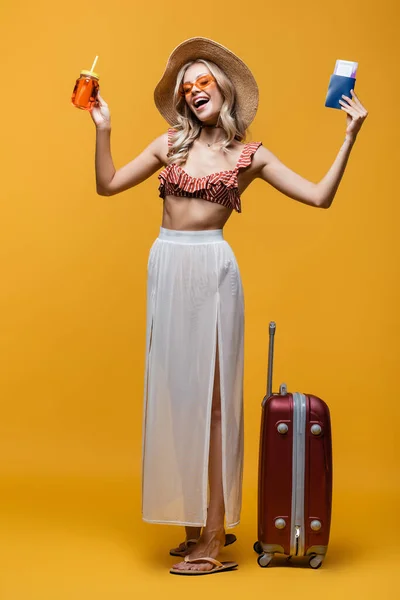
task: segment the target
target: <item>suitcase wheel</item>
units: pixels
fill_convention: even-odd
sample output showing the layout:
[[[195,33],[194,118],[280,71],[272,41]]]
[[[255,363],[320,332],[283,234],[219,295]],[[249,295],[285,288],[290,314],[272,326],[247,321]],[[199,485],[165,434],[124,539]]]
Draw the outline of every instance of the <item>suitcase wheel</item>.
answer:
[[[262,554],[263,552],[262,546],[261,545],[259,541],[256,541],[253,546],[254,551],[258,554]]]
[[[273,556],[273,554],[271,553],[263,553],[258,557],[257,561],[260,567],[264,568],[268,567],[272,560]]]
[[[312,554],[310,559],[309,562],[310,567],[314,569],[316,569],[321,568],[324,557],[323,555]]]

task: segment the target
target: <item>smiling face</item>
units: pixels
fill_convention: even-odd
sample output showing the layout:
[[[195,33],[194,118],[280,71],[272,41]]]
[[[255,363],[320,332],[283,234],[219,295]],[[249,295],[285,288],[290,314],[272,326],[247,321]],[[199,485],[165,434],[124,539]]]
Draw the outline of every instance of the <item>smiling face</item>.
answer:
[[[219,89],[217,84],[214,80],[202,90],[200,86],[202,82],[201,77],[203,76],[212,75],[206,65],[200,62],[196,62],[189,67],[186,71],[183,78],[183,84],[188,83],[194,84],[190,92],[185,95],[185,101],[190,109],[201,122],[207,125],[216,125],[224,99]],[[198,85],[195,84],[196,80],[199,81]]]

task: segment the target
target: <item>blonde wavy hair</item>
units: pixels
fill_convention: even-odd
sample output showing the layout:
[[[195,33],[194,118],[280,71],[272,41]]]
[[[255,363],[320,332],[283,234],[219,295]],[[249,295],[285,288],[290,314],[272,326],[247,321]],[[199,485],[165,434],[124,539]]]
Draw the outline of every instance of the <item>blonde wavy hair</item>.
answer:
[[[193,143],[200,135],[202,123],[192,112],[186,102],[185,98],[181,96],[179,92],[186,70],[194,63],[203,63],[214,77],[223,97],[223,102],[217,124],[224,130],[226,137],[221,147],[222,151],[228,153],[228,147],[233,140],[244,141],[246,134],[246,129],[240,116],[236,111],[236,98],[235,89],[232,83],[219,66],[209,60],[197,59],[185,64],[178,73],[174,92],[175,107],[177,115],[176,122],[174,126],[175,132],[171,138],[172,144],[168,153],[168,164],[173,163],[180,165],[185,163],[190,149]]]

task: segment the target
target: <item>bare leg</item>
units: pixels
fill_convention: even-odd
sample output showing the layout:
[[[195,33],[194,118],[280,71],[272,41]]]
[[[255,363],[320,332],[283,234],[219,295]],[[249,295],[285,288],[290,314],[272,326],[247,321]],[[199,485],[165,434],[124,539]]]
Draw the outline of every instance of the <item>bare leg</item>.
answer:
[[[210,438],[209,474],[210,494],[210,501],[208,509],[207,522],[199,541],[190,554],[190,558],[196,558],[205,556],[216,558],[225,542],[224,521],[225,510],[223,494],[222,473],[222,451],[221,418],[220,381],[218,352],[217,350],[213,395]],[[213,566],[209,563],[202,563],[190,564],[181,562],[174,565],[174,568],[185,569],[210,570]]]
[[[186,534],[186,539],[197,539],[200,537],[201,531],[201,527],[190,527],[186,526],[185,528]]]

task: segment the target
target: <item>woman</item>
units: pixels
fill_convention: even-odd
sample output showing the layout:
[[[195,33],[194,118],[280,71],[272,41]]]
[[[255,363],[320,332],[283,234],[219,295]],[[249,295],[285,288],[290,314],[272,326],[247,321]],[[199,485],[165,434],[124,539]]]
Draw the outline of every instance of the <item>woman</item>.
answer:
[[[189,575],[209,574],[238,567],[236,563],[222,563],[216,560],[223,546],[236,540],[224,529],[238,525],[240,516],[243,455],[243,349],[244,313],[243,294],[239,270],[232,250],[223,237],[223,228],[233,211],[241,212],[241,194],[255,178],[261,178],[291,198],[314,207],[329,208],[343,175],[350,152],[367,112],[354,93],[340,102],[347,115],[345,139],[333,164],[324,178],[316,184],[303,178],[284,165],[260,142],[244,144],[246,130],[256,114],[259,91],[250,70],[238,57],[221,45],[205,38],[192,38],[179,45],[170,56],[163,76],[155,90],[155,105],[173,128],[156,139],[135,159],[116,172],[110,153],[110,115],[107,104],[100,95],[91,115],[96,127],[96,192],[107,197],[136,186],[161,168],[159,192],[164,201],[161,232],[151,248],[148,265],[146,360],[143,434],[143,519],[148,522],[178,524],[186,527],[186,540],[170,553],[185,558],[172,568],[170,573]]]

